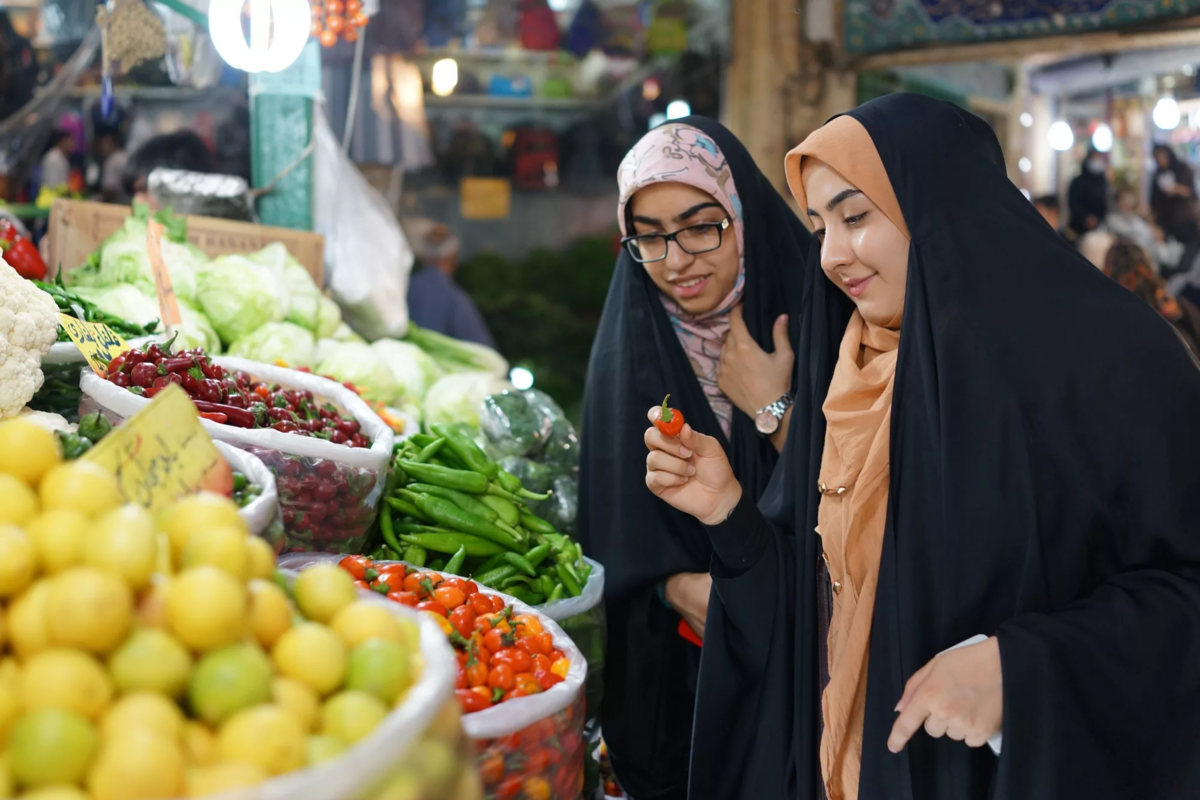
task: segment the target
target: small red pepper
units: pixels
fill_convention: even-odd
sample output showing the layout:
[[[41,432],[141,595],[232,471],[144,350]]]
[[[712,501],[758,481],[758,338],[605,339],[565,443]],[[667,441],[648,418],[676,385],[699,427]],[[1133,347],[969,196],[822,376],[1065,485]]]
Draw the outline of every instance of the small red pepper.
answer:
[[[670,395],[668,394],[662,403],[660,418],[655,421],[655,425],[660,432],[669,437],[674,437],[678,436],[684,425],[684,417],[681,412],[668,406],[668,403]]]
[[[37,280],[45,279],[47,272],[46,266],[37,248],[29,240],[16,235],[10,243],[4,245],[4,259],[22,278]]]
[[[200,417],[204,419],[223,424],[227,422],[228,418],[227,414],[219,412],[198,412]]]
[[[249,411],[222,404],[214,403],[193,399],[193,403],[199,412],[223,414],[227,417],[227,424],[244,428],[256,428],[254,415]]]

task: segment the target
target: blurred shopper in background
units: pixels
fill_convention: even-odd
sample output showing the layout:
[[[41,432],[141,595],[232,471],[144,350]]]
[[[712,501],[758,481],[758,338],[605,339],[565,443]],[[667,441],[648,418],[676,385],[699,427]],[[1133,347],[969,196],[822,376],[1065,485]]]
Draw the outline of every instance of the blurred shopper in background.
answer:
[[[413,273],[409,281],[408,302],[410,319],[419,326],[462,340],[494,347],[494,340],[473,300],[452,278],[459,265],[460,241],[446,225],[427,218],[414,218],[404,221],[403,228],[421,268]]]
[[[1174,296],[1169,290],[1166,281],[1156,274],[1152,260],[1146,251],[1135,243],[1126,239],[1118,239],[1109,250],[1103,269],[1105,274],[1145,301],[1176,328],[1193,353],[1200,354],[1200,309],[1186,298]]]
[[[1151,194],[1151,207],[1155,223],[1168,235],[1186,246],[1194,242],[1200,233],[1198,225],[1195,204],[1195,177],[1192,168],[1180,159],[1167,144],[1155,145],[1153,152],[1157,168]]]
[[[75,145],[74,136],[68,132],[60,130],[54,133],[44,153],[40,163],[41,169],[40,185],[45,188],[54,189],[66,188],[69,182],[71,169],[70,158],[74,153]]]
[[[173,169],[212,174],[215,170],[212,154],[202,139],[192,131],[185,130],[157,136],[147,141],[128,158],[124,170],[122,182],[125,194],[143,202],[149,202],[148,181],[150,173],[159,168]]]
[[[1108,213],[1108,194],[1107,163],[1103,155],[1094,149],[1089,151],[1079,174],[1070,184],[1068,192],[1069,228],[1078,238],[1100,227]]]
[[[124,190],[124,174],[130,157],[126,149],[123,134],[117,129],[110,128],[96,131],[93,147],[93,155],[100,168],[99,189],[101,200],[111,203],[124,202],[129,199]]]
[[[1160,275],[1177,268],[1183,252],[1183,245],[1173,239],[1168,240],[1162,230],[1152,223],[1142,211],[1140,198],[1136,190],[1127,186],[1117,192],[1116,207],[1111,209],[1103,225],[1117,237],[1130,240],[1151,255],[1151,265]]]

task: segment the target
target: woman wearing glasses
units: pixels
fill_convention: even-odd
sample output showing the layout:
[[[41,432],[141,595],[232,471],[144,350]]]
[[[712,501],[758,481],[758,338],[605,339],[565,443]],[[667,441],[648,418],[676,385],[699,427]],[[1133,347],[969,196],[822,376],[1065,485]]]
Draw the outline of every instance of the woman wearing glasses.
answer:
[[[741,482],[756,497],[766,488],[784,438],[791,401],[794,354],[788,331],[798,330],[803,264],[811,236],[732,134],[712,120],[692,116],[651,130],[628,154],[619,169],[619,221],[625,238],[591,358],[584,413],[579,531],[590,554],[605,564],[609,624],[603,730],[617,776],[634,800],[685,797],[694,691],[711,583],[708,573],[712,551],[706,532],[694,518],[674,510],[645,491],[645,452],[641,442],[647,403],[660,403],[669,392],[672,406],[684,410],[690,424],[723,442]]]

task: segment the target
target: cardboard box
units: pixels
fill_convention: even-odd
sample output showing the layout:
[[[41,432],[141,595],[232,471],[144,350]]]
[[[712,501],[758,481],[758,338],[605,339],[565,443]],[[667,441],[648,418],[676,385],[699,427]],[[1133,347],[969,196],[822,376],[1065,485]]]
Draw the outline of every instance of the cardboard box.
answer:
[[[296,259],[309,271],[318,287],[323,287],[324,236],[314,233],[207,217],[188,216],[188,239],[210,257],[258,250],[274,242],[281,242]],[[67,272],[84,263],[97,246],[121,227],[132,212],[128,206],[77,201],[57,200],[51,210],[48,237],[48,266],[53,273],[59,265]]]

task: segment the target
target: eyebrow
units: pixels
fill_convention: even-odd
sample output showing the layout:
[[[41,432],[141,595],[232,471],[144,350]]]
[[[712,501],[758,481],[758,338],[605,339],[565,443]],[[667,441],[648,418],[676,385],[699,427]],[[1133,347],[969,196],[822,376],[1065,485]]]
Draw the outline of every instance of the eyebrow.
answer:
[[[675,222],[682,222],[687,220],[706,208],[724,208],[718,203],[710,201],[706,201],[698,204],[682,212],[675,217]],[[649,225],[661,225],[661,219],[653,218],[638,215],[634,215],[631,221]]]
[[[833,197],[826,205],[826,211],[831,212],[839,205],[846,200],[852,197],[864,194],[861,190],[854,188],[847,188]],[[820,214],[810,207],[806,212],[811,216],[815,216],[819,218]]]

